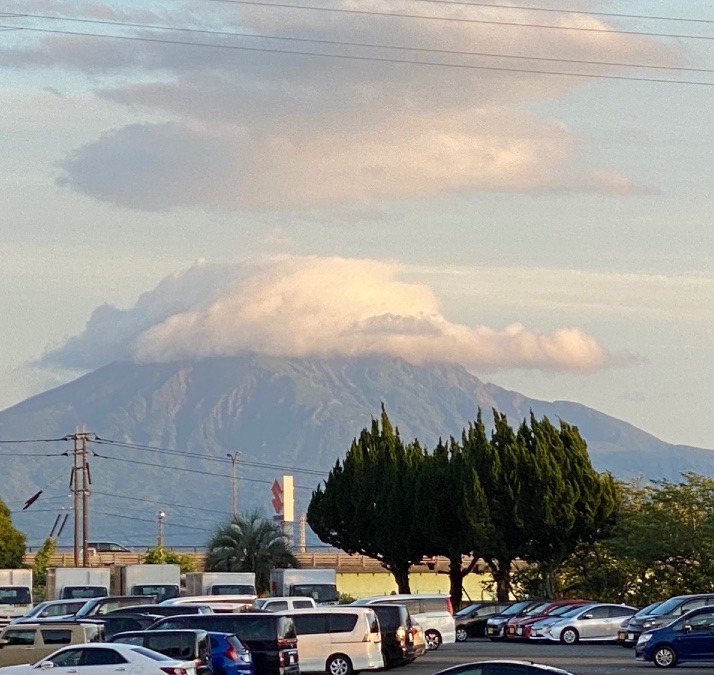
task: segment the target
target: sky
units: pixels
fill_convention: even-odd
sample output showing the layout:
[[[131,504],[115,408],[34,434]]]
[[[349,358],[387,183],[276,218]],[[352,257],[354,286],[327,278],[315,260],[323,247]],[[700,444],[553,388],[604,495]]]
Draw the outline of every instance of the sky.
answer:
[[[101,1],[4,0],[0,23],[0,394],[1,409],[116,359],[155,361],[259,351],[285,356],[387,353],[418,363],[453,360],[481,378],[534,398],[577,401],[627,421],[669,442],[714,448],[710,437],[714,359],[713,179],[714,5],[698,0],[451,2],[444,0],[285,0]]]

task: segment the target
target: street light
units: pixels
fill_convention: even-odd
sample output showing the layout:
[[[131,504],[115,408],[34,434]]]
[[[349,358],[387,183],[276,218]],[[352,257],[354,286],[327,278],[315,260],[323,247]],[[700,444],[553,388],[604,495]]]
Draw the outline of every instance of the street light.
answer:
[[[236,465],[238,457],[241,453],[237,450],[233,453],[227,453],[227,457],[231,460],[232,468],[232,513],[233,519],[237,519],[237,492],[236,469]]]
[[[157,545],[158,549],[163,548],[164,532],[164,524],[166,513],[160,510],[157,515],[158,521],[158,532]]]

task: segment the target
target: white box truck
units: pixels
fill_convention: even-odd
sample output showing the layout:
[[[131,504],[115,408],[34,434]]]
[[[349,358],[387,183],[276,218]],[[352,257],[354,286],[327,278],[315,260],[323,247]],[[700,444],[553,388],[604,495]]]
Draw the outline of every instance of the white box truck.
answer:
[[[137,595],[154,596],[157,603],[179,596],[181,574],[179,565],[173,564],[129,564],[125,565],[112,565],[111,570],[111,582],[110,589],[112,595],[137,596]]]
[[[105,596],[109,595],[110,577],[108,568],[96,567],[56,567],[47,569],[46,596],[48,600],[71,599],[86,599]]]
[[[253,602],[257,597],[255,577],[255,573],[251,572],[197,572],[186,574],[186,596],[212,596],[223,595],[246,596],[247,602]]]
[[[0,569],[0,625],[4,625],[14,618],[24,615],[32,606],[33,573],[31,569]]]
[[[311,569],[272,569],[271,574],[270,587],[272,596],[303,596],[313,598],[318,605],[324,605],[337,604],[339,597],[336,581],[336,570],[330,569],[309,568]]]

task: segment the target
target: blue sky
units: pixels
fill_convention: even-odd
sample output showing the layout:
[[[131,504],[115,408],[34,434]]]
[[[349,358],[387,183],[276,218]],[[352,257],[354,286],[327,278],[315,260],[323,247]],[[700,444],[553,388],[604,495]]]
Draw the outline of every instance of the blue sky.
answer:
[[[537,398],[574,400],[622,418],[670,442],[712,447],[708,417],[714,361],[714,272],[712,268],[712,87],[337,59],[14,30],[0,32],[0,284],[0,406],[7,406],[115,357],[158,359],[263,348],[280,354],[385,351],[416,360],[439,358],[459,361],[482,378]],[[372,15],[301,11],[221,2],[132,2],[124,4],[9,0],[7,12],[342,42],[338,46],[222,36],[222,44],[514,68],[563,70],[629,78],[647,77],[714,82],[714,73],[564,63],[573,60],[714,70],[711,40],[605,32],[615,30],[712,37],[711,24],[389,0],[360,2]],[[527,1],[522,6],[714,20],[711,3],[573,1],[565,4]],[[176,39],[172,32],[27,17],[2,19],[2,26]],[[463,18],[576,26],[600,31],[551,30],[456,21]],[[462,52],[450,55],[345,46],[346,42]],[[561,62],[466,56],[472,51],[556,59]],[[453,20],[384,18],[384,12],[445,16]],[[181,32],[179,40],[210,42],[218,36]],[[314,5],[349,10],[348,0],[323,0]]]

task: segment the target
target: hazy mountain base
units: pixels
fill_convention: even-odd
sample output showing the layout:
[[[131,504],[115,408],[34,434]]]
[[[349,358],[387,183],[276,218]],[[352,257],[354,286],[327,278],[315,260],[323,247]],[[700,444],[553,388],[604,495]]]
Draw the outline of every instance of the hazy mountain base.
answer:
[[[494,406],[516,423],[533,411],[536,415],[565,420],[578,426],[587,443],[594,466],[624,479],[640,476],[677,480],[683,470],[714,474],[714,451],[667,444],[625,422],[570,401],[542,402],[482,381],[459,366],[450,364],[413,365],[391,357],[284,359],[251,355],[162,364],[112,363],[67,384],[31,398],[0,413],[0,439],[61,438],[82,425],[102,438],[173,449],[202,455],[205,459],[91,443],[91,538],[123,541],[135,545],[153,545],[157,539],[156,511],[166,511],[165,540],[170,545],[204,545],[215,523],[227,518],[231,507],[231,469],[225,454],[239,449],[238,486],[240,511],[257,506],[272,514],[270,484],[293,467],[326,473],[384,402],[390,417],[406,440],[416,438],[431,448],[440,436],[459,435],[480,407],[488,414]],[[72,442],[3,445],[3,453],[49,454],[53,457],[2,456],[0,495],[12,508],[16,525],[26,532],[32,545],[46,537],[60,509],[71,509],[68,485],[72,458],[55,456],[72,449]],[[303,512],[320,475],[295,472],[296,513]],[[18,509],[37,489],[45,489],[42,497],[25,512]],[[70,544],[70,526],[59,543]]]

